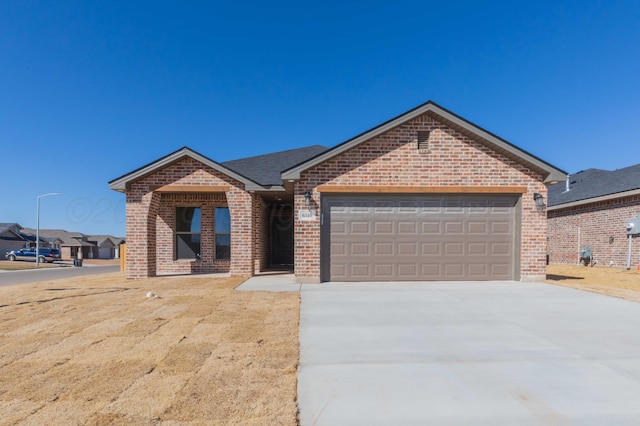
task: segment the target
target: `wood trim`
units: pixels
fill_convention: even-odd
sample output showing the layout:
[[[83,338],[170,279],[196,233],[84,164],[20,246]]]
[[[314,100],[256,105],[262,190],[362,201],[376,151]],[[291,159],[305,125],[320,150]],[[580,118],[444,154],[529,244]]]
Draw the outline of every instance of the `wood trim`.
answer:
[[[321,185],[316,188],[318,192],[323,193],[396,193],[400,194],[415,193],[481,193],[522,194],[527,192],[527,187],[515,186],[355,186],[333,185]]]
[[[165,185],[163,186],[150,186],[150,190],[157,192],[164,193],[224,193],[229,192],[230,186],[221,185],[217,186],[213,185]]]

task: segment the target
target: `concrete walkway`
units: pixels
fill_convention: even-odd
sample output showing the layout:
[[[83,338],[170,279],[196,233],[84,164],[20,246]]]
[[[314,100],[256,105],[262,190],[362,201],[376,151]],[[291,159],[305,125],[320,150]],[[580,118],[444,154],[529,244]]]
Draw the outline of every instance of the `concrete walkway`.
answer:
[[[243,291],[273,291],[277,292],[282,291],[292,291],[296,292],[301,290],[301,285],[295,283],[295,276],[291,273],[274,273],[270,274],[265,274],[252,277],[236,288],[236,290]]]
[[[640,304],[597,294],[544,284],[490,283],[429,283],[359,284],[337,283],[302,286],[301,326],[300,331],[301,354],[298,395],[302,425],[640,425]]]

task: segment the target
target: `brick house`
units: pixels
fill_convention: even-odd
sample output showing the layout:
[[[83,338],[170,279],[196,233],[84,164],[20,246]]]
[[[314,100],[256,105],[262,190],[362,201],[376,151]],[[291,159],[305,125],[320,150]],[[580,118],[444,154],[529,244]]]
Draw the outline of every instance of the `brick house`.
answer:
[[[566,182],[549,186],[548,213],[548,247],[549,263],[572,264],[578,263],[580,250],[591,245],[593,256],[600,266],[627,267],[629,240],[625,225],[627,220],[636,217],[640,214],[640,164],[613,171],[590,169],[568,176]],[[632,249],[631,264],[634,268],[640,264],[640,246],[637,234],[632,237]]]
[[[110,188],[126,194],[127,248],[127,277],[138,278],[164,274],[223,272],[248,276],[276,265],[292,265],[298,282],[343,281],[483,280],[538,280],[544,277],[547,248],[546,211],[534,203],[534,196],[546,198],[548,184],[564,180],[566,173],[430,101],[332,148],[315,146],[220,163],[185,147],[110,182]]]

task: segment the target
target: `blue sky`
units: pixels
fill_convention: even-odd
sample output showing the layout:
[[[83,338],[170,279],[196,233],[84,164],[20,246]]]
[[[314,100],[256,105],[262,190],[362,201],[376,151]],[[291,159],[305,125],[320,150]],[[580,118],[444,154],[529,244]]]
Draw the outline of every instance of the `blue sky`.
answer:
[[[0,200],[0,222],[17,222],[26,227],[36,227],[36,195],[57,191],[63,195],[41,199],[41,228],[59,228],[93,234],[125,235],[124,195],[109,190],[107,182],[187,145],[217,162],[317,144],[332,146],[431,99],[442,106],[560,168],[573,173],[587,168],[616,169],[640,163],[640,1],[455,1],[255,2],[75,1],[8,1],[0,3],[0,141],[2,149]]]

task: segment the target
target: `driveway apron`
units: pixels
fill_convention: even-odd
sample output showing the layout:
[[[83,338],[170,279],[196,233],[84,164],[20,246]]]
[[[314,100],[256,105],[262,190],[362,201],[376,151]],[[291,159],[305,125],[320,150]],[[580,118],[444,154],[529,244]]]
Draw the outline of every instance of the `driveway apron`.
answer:
[[[333,283],[302,286],[298,396],[301,425],[393,425],[640,425],[640,304],[606,296],[552,285],[514,282],[448,283]]]

